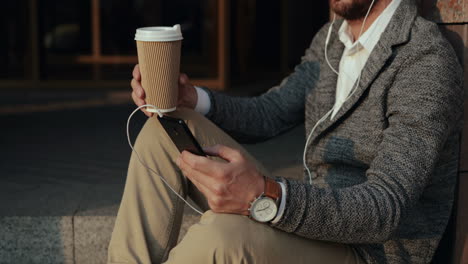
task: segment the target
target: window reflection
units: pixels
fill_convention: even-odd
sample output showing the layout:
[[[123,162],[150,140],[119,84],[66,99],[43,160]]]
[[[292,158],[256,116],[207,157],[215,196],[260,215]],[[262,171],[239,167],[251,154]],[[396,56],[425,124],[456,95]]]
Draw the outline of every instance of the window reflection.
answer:
[[[40,8],[41,79],[46,80],[124,80],[128,79],[129,71],[136,62],[136,50],[134,36],[136,28],[147,26],[181,24],[184,37],[182,52],[181,70],[196,78],[208,78],[217,76],[216,67],[216,1],[212,0],[175,0],[169,1],[147,0],[99,0],[98,24],[93,24],[92,4],[94,0],[71,0],[67,1],[51,0],[41,0]],[[98,41],[97,50],[93,41]]]

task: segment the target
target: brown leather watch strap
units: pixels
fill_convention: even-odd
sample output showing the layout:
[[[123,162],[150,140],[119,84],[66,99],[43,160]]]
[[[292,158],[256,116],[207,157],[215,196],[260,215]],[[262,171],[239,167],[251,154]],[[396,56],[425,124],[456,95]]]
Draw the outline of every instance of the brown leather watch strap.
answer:
[[[264,195],[271,198],[275,200],[275,201],[281,198],[281,188],[279,184],[279,183],[272,179],[267,177],[265,177],[265,186]]]

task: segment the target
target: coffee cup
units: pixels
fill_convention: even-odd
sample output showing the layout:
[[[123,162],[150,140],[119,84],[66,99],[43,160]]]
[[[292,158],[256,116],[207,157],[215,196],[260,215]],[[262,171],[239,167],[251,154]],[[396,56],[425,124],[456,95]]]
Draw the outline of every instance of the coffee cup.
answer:
[[[152,107],[147,107],[146,111],[155,113],[159,112],[164,113],[176,110],[178,95],[178,82],[180,71],[180,63],[182,36],[180,25],[175,25],[172,27],[149,27],[137,28],[135,37],[137,48],[139,68],[141,73],[141,83],[146,95],[145,99],[147,104],[155,105],[156,109]]]

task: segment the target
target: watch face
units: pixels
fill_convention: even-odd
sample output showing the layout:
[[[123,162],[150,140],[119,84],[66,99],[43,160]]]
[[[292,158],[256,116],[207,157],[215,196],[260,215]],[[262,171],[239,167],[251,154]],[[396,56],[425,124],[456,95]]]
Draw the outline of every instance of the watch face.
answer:
[[[277,207],[276,202],[272,199],[268,197],[263,197],[258,199],[253,202],[250,210],[250,214],[256,221],[263,222],[267,222],[273,220],[277,213],[278,208]]]

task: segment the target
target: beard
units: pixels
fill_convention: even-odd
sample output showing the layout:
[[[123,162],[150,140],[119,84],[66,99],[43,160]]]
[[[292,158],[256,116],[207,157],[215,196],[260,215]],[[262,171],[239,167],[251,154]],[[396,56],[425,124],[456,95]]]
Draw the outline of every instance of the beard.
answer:
[[[329,0],[330,7],[332,11],[343,18],[347,20],[356,20],[364,18],[373,0]],[[375,0],[374,6],[378,1],[380,0]]]

